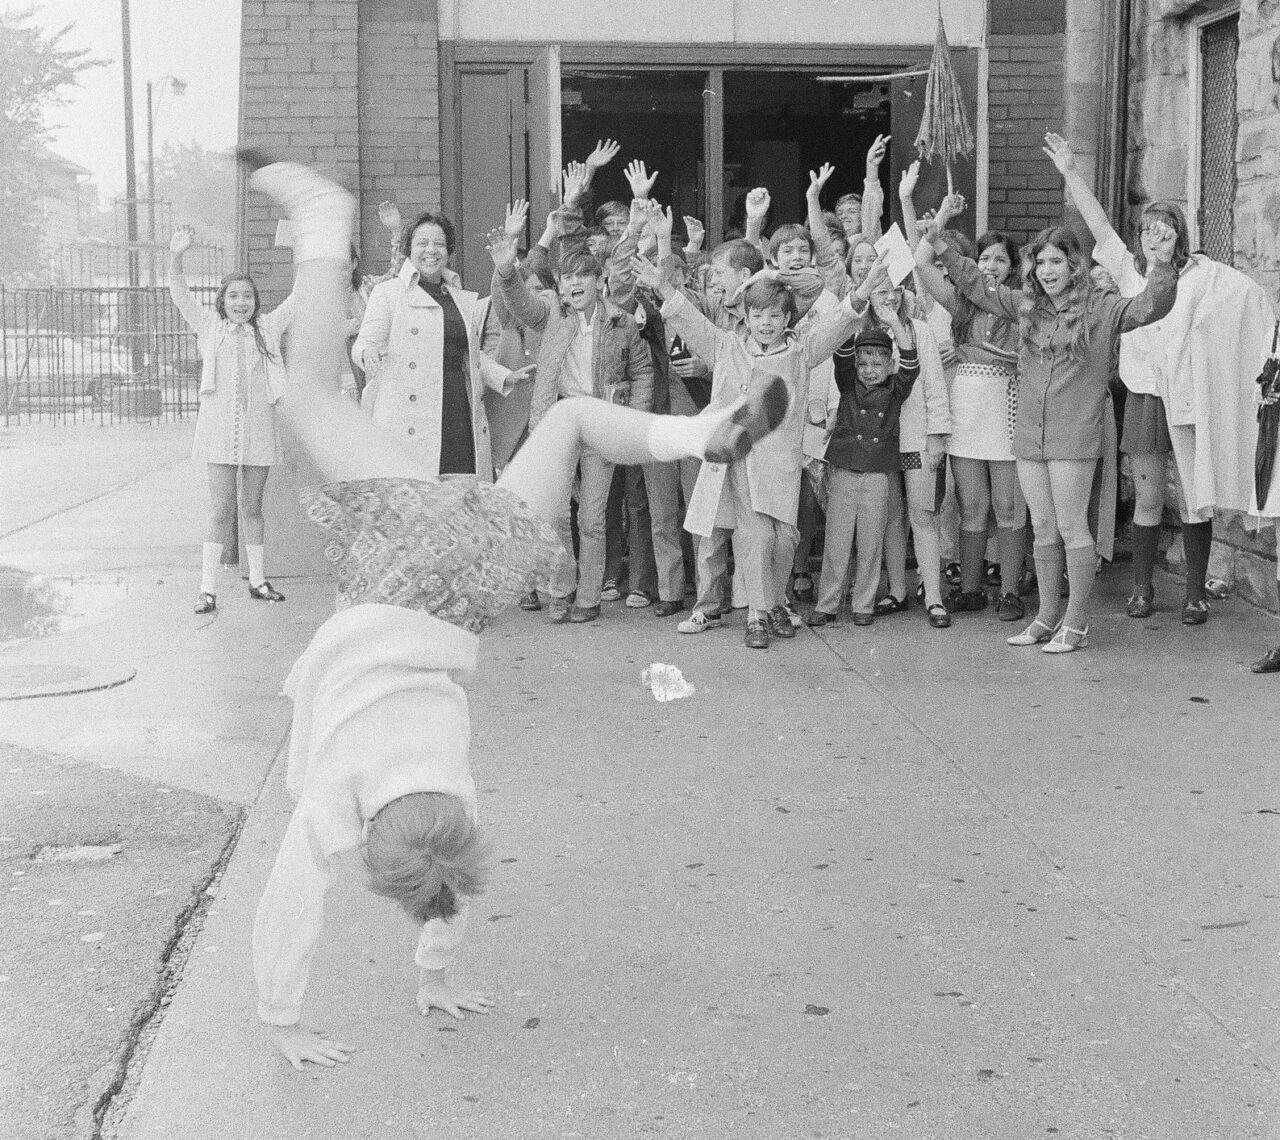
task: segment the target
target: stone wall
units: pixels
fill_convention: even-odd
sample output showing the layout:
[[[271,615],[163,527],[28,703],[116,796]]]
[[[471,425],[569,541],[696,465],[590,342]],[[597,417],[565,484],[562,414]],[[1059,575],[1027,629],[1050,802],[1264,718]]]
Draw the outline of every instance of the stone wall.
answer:
[[[1041,153],[1045,131],[1064,129],[1064,75],[1063,64],[1066,0],[990,0],[988,37],[989,55],[989,227],[1007,232],[1022,244],[1046,226],[1057,224],[1063,216],[1063,195],[1061,178]]]
[[[1127,198],[1130,207],[1122,231],[1129,237],[1138,207],[1153,196],[1178,201],[1190,215],[1196,203],[1188,202],[1189,173],[1196,156],[1191,153],[1191,48],[1194,17],[1209,14],[1223,5],[1185,0],[1152,0],[1134,5],[1131,41]],[[1280,308],[1280,3],[1275,0],[1242,0],[1239,11],[1237,190],[1234,221],[1235,266],[1259,280]],[[1236,595],[1273,610],[1277,609],[1275,543],[1271,527],[1259,533],[1247,529],[1239,519],[1222,519],[1217,523],[1210,572],[1230,583]],[[1173,569],[1183,568],[1181,542],[1175,535],[1166,558]]]

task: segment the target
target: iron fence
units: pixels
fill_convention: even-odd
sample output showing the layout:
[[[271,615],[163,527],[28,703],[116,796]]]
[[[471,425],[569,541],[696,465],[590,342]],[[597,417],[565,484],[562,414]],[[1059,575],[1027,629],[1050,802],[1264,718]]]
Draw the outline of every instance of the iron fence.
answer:
[[[198,410],[199,365],[195,334],[186,326],[164,287],[59,287],[12,289],[0,285],[0,330],[3,334],[3,362],[0,366],[0,398],[5,426],[30,422],[114,421],[145,419],[181,420]],[[211,306],[217,286],[192,286],[197,299]]]

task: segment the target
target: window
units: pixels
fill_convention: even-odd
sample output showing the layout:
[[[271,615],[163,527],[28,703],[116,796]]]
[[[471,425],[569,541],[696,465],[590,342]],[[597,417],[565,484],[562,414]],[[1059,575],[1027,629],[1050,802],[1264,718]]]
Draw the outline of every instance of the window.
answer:
[[[1193,64],[1198,81],[1191,111],[1196,117],[1197,152],[1194,156],[1197,173],[1193,198],[1199,247],[1215,260],[1232,264],[1234,252],[1233,215],[1237,184],[1236,176],[1237,108],[1236,64],[1238,52],[1238,12],[1200,24],[1195,29]]]

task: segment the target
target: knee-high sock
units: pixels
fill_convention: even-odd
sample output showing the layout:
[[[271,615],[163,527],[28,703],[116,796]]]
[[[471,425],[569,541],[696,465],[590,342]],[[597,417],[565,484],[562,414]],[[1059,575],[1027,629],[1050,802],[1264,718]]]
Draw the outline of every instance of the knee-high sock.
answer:
[[[1205,584],[1211,547],[1213,525],[1211,521],[1183,524],[1182,530],[1184,550],[1186,562],[1186,598],[1187,602],[1202,601],[1205,597]]]
[[[1039,605],[1038,620],[1050,627],[1056,625],[1062,612],[1060,585],[1066,554],[1061,543],[1051,545],[1035,544],[1033,550],[1039,589]]]
[[[987,532],[961,530],[959,536],[961,572],[961,590],[970,593],[980,591],[983,587],[983,575],[987,542]]]
[[[265,582],[264,561],[264,545],[246,545],[246,551],[249,568],[249,583],[252,588],[260,586]]]
[[[1001,593],[1016,593],[1018,581],[1021,574],[1024,551],[1024,539],[1023,528],[1002,527],[998,529],[998,544],[1001,569]]]
[[[1159,526],[1146,526],[1133,523],[1131,527],[1133,555],[1133,582],[1135,592],[1150,594],[1153,588],[1153,571],[1155,559],[1157,553],[1160,530]]]
[[[219,543],[205,542],[202,549],[202,568],[200,592],[205,593],[216,594],[216,577],[223,550],[223,544]]]
[[[1069,586],[1069,595],[1066,613],[1063,619],[1063,624],[1077,630],[1086,629],[1088,622],[1088,606],[1097,568],[1097,556],[1095,544],[1072,548],[1064,552]]]

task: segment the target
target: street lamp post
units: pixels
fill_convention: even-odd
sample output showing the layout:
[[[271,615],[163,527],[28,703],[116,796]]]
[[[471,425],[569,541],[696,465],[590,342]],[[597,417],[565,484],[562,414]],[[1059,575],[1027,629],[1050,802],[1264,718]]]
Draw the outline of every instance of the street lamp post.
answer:
[[[150,284],[155,285],[156,204],[155,182],[154,123],[165,94],[169,90],[180,96],[185,92],[186,82],[167,73],[155,82],[148,81],[146,85],[147,103],[147,159],[149,235],[150,253]],[[154,100],[152,88],[158,88]]]

